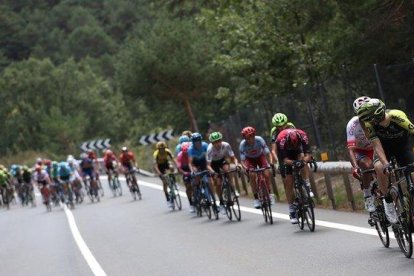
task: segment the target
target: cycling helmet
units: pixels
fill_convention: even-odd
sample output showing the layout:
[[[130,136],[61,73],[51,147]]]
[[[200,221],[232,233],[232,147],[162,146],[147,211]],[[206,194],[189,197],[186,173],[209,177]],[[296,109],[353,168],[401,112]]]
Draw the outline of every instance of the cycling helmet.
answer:
[[[57,161],[53,161],[52,163],[52,167],[56,169],[58,166],[58,162]]]
[[[121,151],[123,152],[127,152],[128,150],[129,149],[125,146],[123,147],[122,147]]]
[[[256,132],[255,128],[250,126],[246,126],[248,127],[243,128],[241,132],[242,135],[245,139],[248,136],[255,136]]]
[[[42,170],[42,166],[38,164],[36,164],[35,167],[35,171],[40,172]]]
[[[360,106],[357,112],[357,114],[360,120],[368,122],[378,123],[382,121],[384,119],[385,115],[386,106],[385,105],[381,100],[377,99],[374,98],[365,103]]]
[[[272,120],[272,124],[276,127],[280,127],[286,125],[288,123],[288,119],[286,115],[282,113],[277,113],[273,116]]]
[[[293,130],[289,132],[286,137],[286,143],[285,141],[286,148],[291,149],[295,149],[299,148],[303,140],[302,136],[301,135],[298,131],[294,130]]]
[[[43,164],[48,167],[51,166],[52,162],[51,160],[47,159],[43,161]]]
[[[190,140],[189,136],[185,135],[183,135],[179,137],[179,144],[181,144],[185,142],[189,142]]]
[[[358,98],[353,102],[353,107],[356,114],[358,110],[361,105],[368,102],[368,101],[372,99],[371,98],[366,96],[362,96]]]
[[[113,152],[109,149],[108,148],[105,152],[106,155],[108,156],[112,156],[113,154]]]
[[[37,164],[41,165],[43,163],[42,158],[38,157],[36,160],[36,164]]]
[[[25,164],[22,168],[22,171],[29,171],[29,167],[26,165]]]
[[[191,135],[191,140],[194,144],[194,142],[198,142],[202,141],[202,135],[200,133],[196,132]]]
[[[156,147],[158,149],[167,148],[167,146],[165,142],[163,141],[159,141],[161,142],[157,142]]]
[[[222,140],[222,134],[219,132],[215,132],[211,133],[209,137],[209,141],[213,143],[214,142],[221,140]]]
[[[192,134],[193,133],[189,130],[186,130],[182,132],[182,135],[184,135],[190,138],[191,138]]]

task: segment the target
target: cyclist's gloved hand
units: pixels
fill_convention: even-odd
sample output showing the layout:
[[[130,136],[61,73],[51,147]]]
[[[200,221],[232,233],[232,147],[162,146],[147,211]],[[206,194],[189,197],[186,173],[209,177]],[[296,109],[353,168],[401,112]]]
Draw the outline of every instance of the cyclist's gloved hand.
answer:
[[[357,179],[360,180],[361,180],[361,171],[359,167],[353,167],[352,170],[352,176]]]
[[[391,172],[392,171],[392,167],[389,163],[385,165],[384,164],[383,173],[386,174],[387,174]]]
[[[293,162],[293,166],[297,168],[302,168],[304,166],[304,162],[301,160],[296,160]]]

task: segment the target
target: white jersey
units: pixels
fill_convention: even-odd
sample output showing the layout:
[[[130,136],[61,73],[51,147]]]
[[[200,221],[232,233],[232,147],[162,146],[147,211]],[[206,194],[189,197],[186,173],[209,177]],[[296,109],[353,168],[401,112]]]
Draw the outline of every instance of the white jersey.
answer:
[[[358,116],[354,116],[348,123],[346,128],[347,138],[347,144],[348,148],[350,147],[354,147],[357,149],[365,150],[369,150],[373,149],[373,147],[368,138],[366,137],[364,132],[361,126],[359,121]]]
[[[234,153],[229,143],[222,141],[221,143],[221,147],[218,149],[215,148],[212,143],[209,144],[207,150],[207,158],[206,156],[207,162],[210,162],[220,160],[227,157],[233,157],[234,155]]]

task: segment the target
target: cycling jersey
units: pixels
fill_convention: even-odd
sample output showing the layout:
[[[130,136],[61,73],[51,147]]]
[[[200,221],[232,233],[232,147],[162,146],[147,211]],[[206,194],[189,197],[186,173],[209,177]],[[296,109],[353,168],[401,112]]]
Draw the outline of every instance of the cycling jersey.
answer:
[[[0,186],[6,186],[8,182],[8,177],[6,173],[1,170],[0,171]]]
[[[22,175],[23,181],[26,183],[30,183],[32,179],[32,172],[31,174],[30,170],[23,170]]]
[[[263,138],[259,136],[255,136],[254,142],[253,145],[248,144],[246,140],[242,140],[239,147],[241,161],[246,160],[246,158],[257,158],[261,156],[261,155],[268,154],[270,153],[269,149],[266,144]]]
[[[234,156],[234,153],[229,143],[222,141],[221,143],[221,147],[218,149],[211,144],[208,145],[206,158],[208,163],[209,162],[220,160],[225,158],[229,158]]]
[[[350,148],[355,148],[359,150],[371,150],[374,148],[373,147],[369,140],[365,135],[364,131],[361,126],[358,116],[354,116],[348,123],[346,128],[347,138],[347,147]]]
[[[119,159],[122,165],[126,167],[129,167],[131,162],[135,162],[135,158],[133,153],[130,151],[126,152],[128,153],[121,153]]]
[[[270,133],[271,137],[271,143],[275,143],[276,140],[278,135],[282,130],[287,129],[292,129],[296,128],[294,124],[290,122],[289,121],[286,125],[286,127],[282,129],[275,127],[272,128]]]
[[[70,168],[69,164],[65,162],[61,162],[60,164],[59,162],[59,169],[58,167],[59,176],[64,178],[68,178],[70,177],[72,173],[72,169]]]
[[[168,163],[168,161],[173,159],[173,156],[170,150],[166,148],[165,148],[164,152],[162,152],[158,149],[153,153],[154,163],[159,164],[164,164]]]
[[[190,158],[192,158],[192,164],[202,170],[206,169],[207,164],[206,157],[206,156],[208,145],[205,141],[201,142],[201,146],[198,148],[195,147],[194,144],[191,144],[188,150],[188,154]]]
[[[175,149],[175,155],[179,155],[177,154],[182,151],[180,150],[185,146],[189,147],[191,144],[191,142],[184,142],[182,143],[177,145]]]
[[[34,175],[34,180],[38,182],[41,182],[46,183],[49,176],[46,170],[41,170],[40,172],[36,171]]]
[[[365,122],[365,126],[368,131],[369,140],[379,139],[381,143],[388,161],[394,156],[401,167],[414,162],[414,155],[410,147],[409,140],[409,135],[414,135],[414,126],[403,111],[397,110],[386,110],[386,112],[389,122],[388,125],[384,126],[380,124],[373,124]],[[386,119],[385,122],[388,122]]]
[[[310,153],[310,147],[308,138],[307,133],[300,129],[291,130],[293,129],[286,129],[282,131],[281,131],[278,136],[276,140],[278,159],[282,160],[287,157],[291,157],[296,156],[300,153]],[[288,135],[291,131],[295,131],[299,132],[302,138],[302,142],[299,148],[294,150],[286,148],[286,139]]]
[[[390,121],[389,125],[385,126],[378,124],[364,123],[367,129],[369,134],[369,139],[373,140],[374,139],[379,138],[382,143],[392,143],[398,145],[407,144],[409,135],[414,135],[414,126],[407,117],[403,111],[397,110],[387,110],[386,112],[390,117]]]
[[[117,159],[114,153],[109,154],[105,153],[104,158],[103,156],[104,163],[106,167],[112,166],[112,162],[115,161],[117,161]]]

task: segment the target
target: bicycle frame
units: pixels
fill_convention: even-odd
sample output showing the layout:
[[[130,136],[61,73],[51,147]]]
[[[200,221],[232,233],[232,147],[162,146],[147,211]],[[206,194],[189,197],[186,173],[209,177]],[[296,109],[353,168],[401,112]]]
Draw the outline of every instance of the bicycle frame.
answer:
[[[264,171],[271,168],[272,167],[264,167],[262,168],[258,168],[250,170],[250,171],[255,173],[256,175],[256,192],[258,196],[258,198],[261,203],[261,209],[266,223],[268,222],[273,225],[273,220],[271,206],[270,191],[266,183],[264,175]]]

